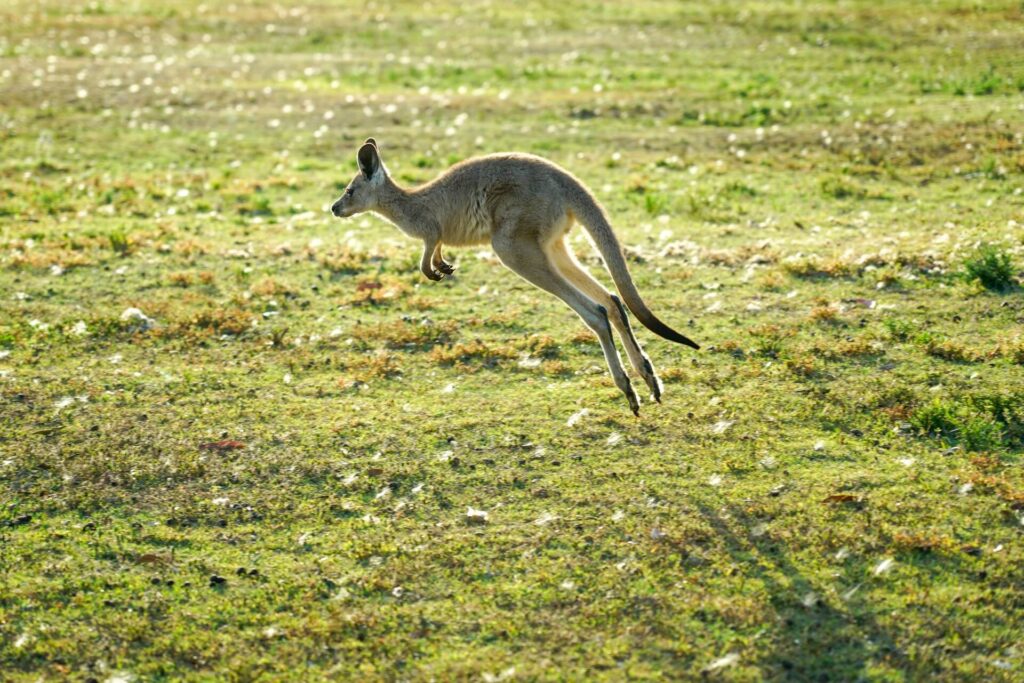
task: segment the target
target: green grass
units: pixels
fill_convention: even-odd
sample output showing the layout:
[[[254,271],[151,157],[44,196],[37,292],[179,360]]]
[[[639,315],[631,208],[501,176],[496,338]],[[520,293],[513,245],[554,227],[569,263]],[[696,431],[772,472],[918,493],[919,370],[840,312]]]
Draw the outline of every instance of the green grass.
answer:
[[[1024,142],[1020,129],[1024,13],[1019,2],[472,3],[311,4],[162,2],[69,4],[15,0],[0,8],[0,675],[4,680],[622,680],[627,679],[1023,681],[1024,307],[1018,295],[1024,249]],[[418,274],[419,247],[375,216],[336,221],[326,211],[354,172],[356,144],[372,134],[401,183],[422,183],[459,158],[506,149],[540,153],[572,170],[600,197],[627,249],[634,278],[654,312],[703,345],[698,353],[637,331],[666,385],[662,405],[646,400],[636,420],[610,380],[595,340],[565,306],[514,277],[485,248],[445,249],[457,276],[434,284]],[[574,233],[573,246],[596,273],[588,242]]]

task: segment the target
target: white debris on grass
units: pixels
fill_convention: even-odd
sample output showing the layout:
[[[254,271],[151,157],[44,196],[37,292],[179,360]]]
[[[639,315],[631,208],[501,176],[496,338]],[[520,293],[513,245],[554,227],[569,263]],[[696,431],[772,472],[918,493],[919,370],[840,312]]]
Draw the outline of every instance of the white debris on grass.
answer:
[[[133,683],[138,679],[135,675],[129,672],[121,671],[114,671],[105,679],[105,683]]]
[[[513,678],[515,675],[516,670],[514,667],[510,667],[496,674],[485,672],[481,675],[484,683],[498,683]]]
[[[711,673],[735,665],[740,659],[740,654],[733,652],[731,652],[713,661],[702,670],[702,673]]]
[[[852,599],[862,585],[863,584],[857,584],[843,593],[841,596],[844,601],[848,601]]]
[[[572,414],[568,419],[566,423],[568,427],[573,427],[577,425],[582,418],[589,415],[590,410],[584,408]]]
[[[549,523],[558,519],[557,516],[550,514],[552,513],[545,512],[541,516],[534,520],[534,524],[539,526],[543,526]]]
[[[129,307],[123,311],[119,318],[123,321],[134,323],[133,331],[147,331],[156,326],[156,321],[143,313],[143,311],[136,307]]]
[[[465,521],[470,524],[483,525],[489,523],[489,513],[486,511],[468,507],[465,516]]]
[[[711,428],[711,432],[714,434],[722,434],[735,424],[735,421],[726,420],[722,420],[715,423]]]
[[[88,396],[84,395],[77,396],[66,396],[61,398],[55,402],[55,406],[58,412],[69,407],[75,403],[86,403],[88,400]]]

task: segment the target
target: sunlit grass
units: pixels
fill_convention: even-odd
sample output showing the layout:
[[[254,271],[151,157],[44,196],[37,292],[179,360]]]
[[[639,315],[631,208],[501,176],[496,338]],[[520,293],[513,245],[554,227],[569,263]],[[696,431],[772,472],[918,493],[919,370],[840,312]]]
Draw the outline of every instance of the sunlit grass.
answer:
[[[0,665],[4,679],[589,680],[724,678],[730,680],[1015,680],[1020,678],[1024,415],[1024,335],[1019,291],[1024,258],[1020,3],[508,3],[289,6],[281,3],[15,3],[0,7]],[[457,275],[434,284],[418,274],[419,247],[374,216],[338,221],[326,211],[355,171],[355,146],[373,134],[395,179],[417,185],[468,155],[511,150],[539,153],[572,170],[605,204],[643,296],[658,315],[703,345],[697,354],[635,328],[666,386],[661,406],[646,398],[635,420],[608,376],[597,340],[562,303],[515,278],[487,248],[444,249]],[[578,230],[570,241],[593,273],[603,269]]]

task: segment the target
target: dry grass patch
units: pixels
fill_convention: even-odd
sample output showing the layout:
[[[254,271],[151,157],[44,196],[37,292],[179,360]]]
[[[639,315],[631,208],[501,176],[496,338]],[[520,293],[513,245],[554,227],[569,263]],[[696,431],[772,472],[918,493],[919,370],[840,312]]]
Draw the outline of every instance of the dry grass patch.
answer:
[[[954,541],[947,536],[929,533],[909,532],[898,532],[893,535],[892,546],[896,551],[918,553],[948,552],[956,548]]]
[[[34,248],[26,251],[16,251],[11,254],[8,260],[8,266],[15,269],[48,269],[56,266],[64,270],[95,265],[95,260],[80,251],[63,248]]]
[[[391,304],[401,299],[412,289],[407,283],[393,276],[379,275],[380,276],[365,277],[358,280],[352,293],[343,299],[343,305],[360,306],[379,306]]]
[[[192,274],[187,272],[172,272],[167,275],[167,281],[171,286],[184,287],[190,287],[194,282],[194,278]]]
[[[808,315],[808,319],[813,322],[818,323],[835,324],[841,322],[839,317],[840,311],[838,307],[831,304],[820,305],[813,308]]]
[[[183,335],[204,336],[225,334],[234,336],[238,336],[252,329],[254,323],[258,318],[255,314],[237,307],[227,308],[210,308],[191,315],[182,320],[172,322],[164,327],[157,328],[158,334],[167,337]]]
[[[815,342],[809,351],[825,359],[834,360],[848,358],[858,358],[884,355],[884,351],[878,343],[861,337],[839,340],[823,340]]]
[[[178,254],[187,258],[192,258],[198,256],[204,255],[210,252],[209,248],[206,244],[194,239],[190,238],[176,241],[173,245],[173,251]]]
[[[516,348],[533,356],[547,359],[558,358],[561,354],[561,349],[560,345],[556,339],[548,335],[538,334],[534,334],[513,343]]]
[[[755,282],[759,289],[773,292],[780,291],[784,288],[786,282],[784,277],[780,271],[776,269],[772,269],[762,273],[756,278]]]
[[[359,325],[352,329],[351,336],[358,341],[368,344],[383,342],[389,349],[414,349],[423,350],[436,345],[450,345],[457,339],[459,324],[453,321],[444,321],[438,324],[428,320],[417,322],[399,320],[399,321],[369,325]]]
[[[989,356],[1006,358],[1011,362],[1018,365],[1024,365],[1024,340],[1015,340],[1017,341],[1005,342],[999,344]]]
[[[445,347],[435,347],[430,353],[431,360],[441,365],[455,365],[469,367],[479,363],[486,367],[493,367],[502,361],[518,357],[521,353],[516,349],[508,345],[492,346],[478,339],[463,343],[458,343]]]
[[[812,378],[818,376],[818,370],[813,356],[808,354],[799,354],[785,360],[785,363],[788,370],[792,373],[803,378]]]
[[[983,355],[963,344],[952,340],[945,340],[929,339],[925,345],[925,351],[927,355],[949,361],[965,363],[973,363],[983,360]]]
[[[318,263],[334,275],[352,275],[360,272],[365,268],[369,254],[346,247],[339,250],[331,251],[319,256]]]
[[[783,267],[786,272],[796,277],[810,279],[845,278],[855,277],[858,273],[858,269],[852,264],[838,258],[823,259],[815,255],[801,258],[787,260],[783,262]]]
[[[272,277],[267,277],[251,285],[249,291],[253,294],[258,296],[267,297],[285,295],[294,293],[294,289]]]
[[[344,360],[341,365],[346,374],[337,381],[342,388],[350,388],[355,386],[368,384],[375,380],[395,378],[403,373],[398,356],[389,351],[381,349],[369,354],[360,355],[353,358]]]

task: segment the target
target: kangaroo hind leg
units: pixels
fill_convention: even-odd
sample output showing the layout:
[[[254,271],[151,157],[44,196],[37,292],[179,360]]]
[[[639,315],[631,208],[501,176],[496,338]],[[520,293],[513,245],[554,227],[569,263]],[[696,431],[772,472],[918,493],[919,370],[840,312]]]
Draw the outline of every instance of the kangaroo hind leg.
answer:
[[[605,359],[615,384],[625,395],[634,414],[639,416],[639,400],[624,369],[612,336],[607,307],[594,301],[567,280],[552,263],[534,234],[522,232],[517,235],[512,231],[496,234],[492,240],[494,251],[504,264],[533,285],[558,297],[574,310],[599,339]]]
[[[548,250],[554,264],[561,274],[573,285],[608,310],[610,320],[621,338],[631,365],[648,386],[654,399],[660,403],[662,391],[662,385],[649,358],[644,352],[633,332],[624,306],[618,296],[612,294],[579,263],[562,237],[551,242]]]

